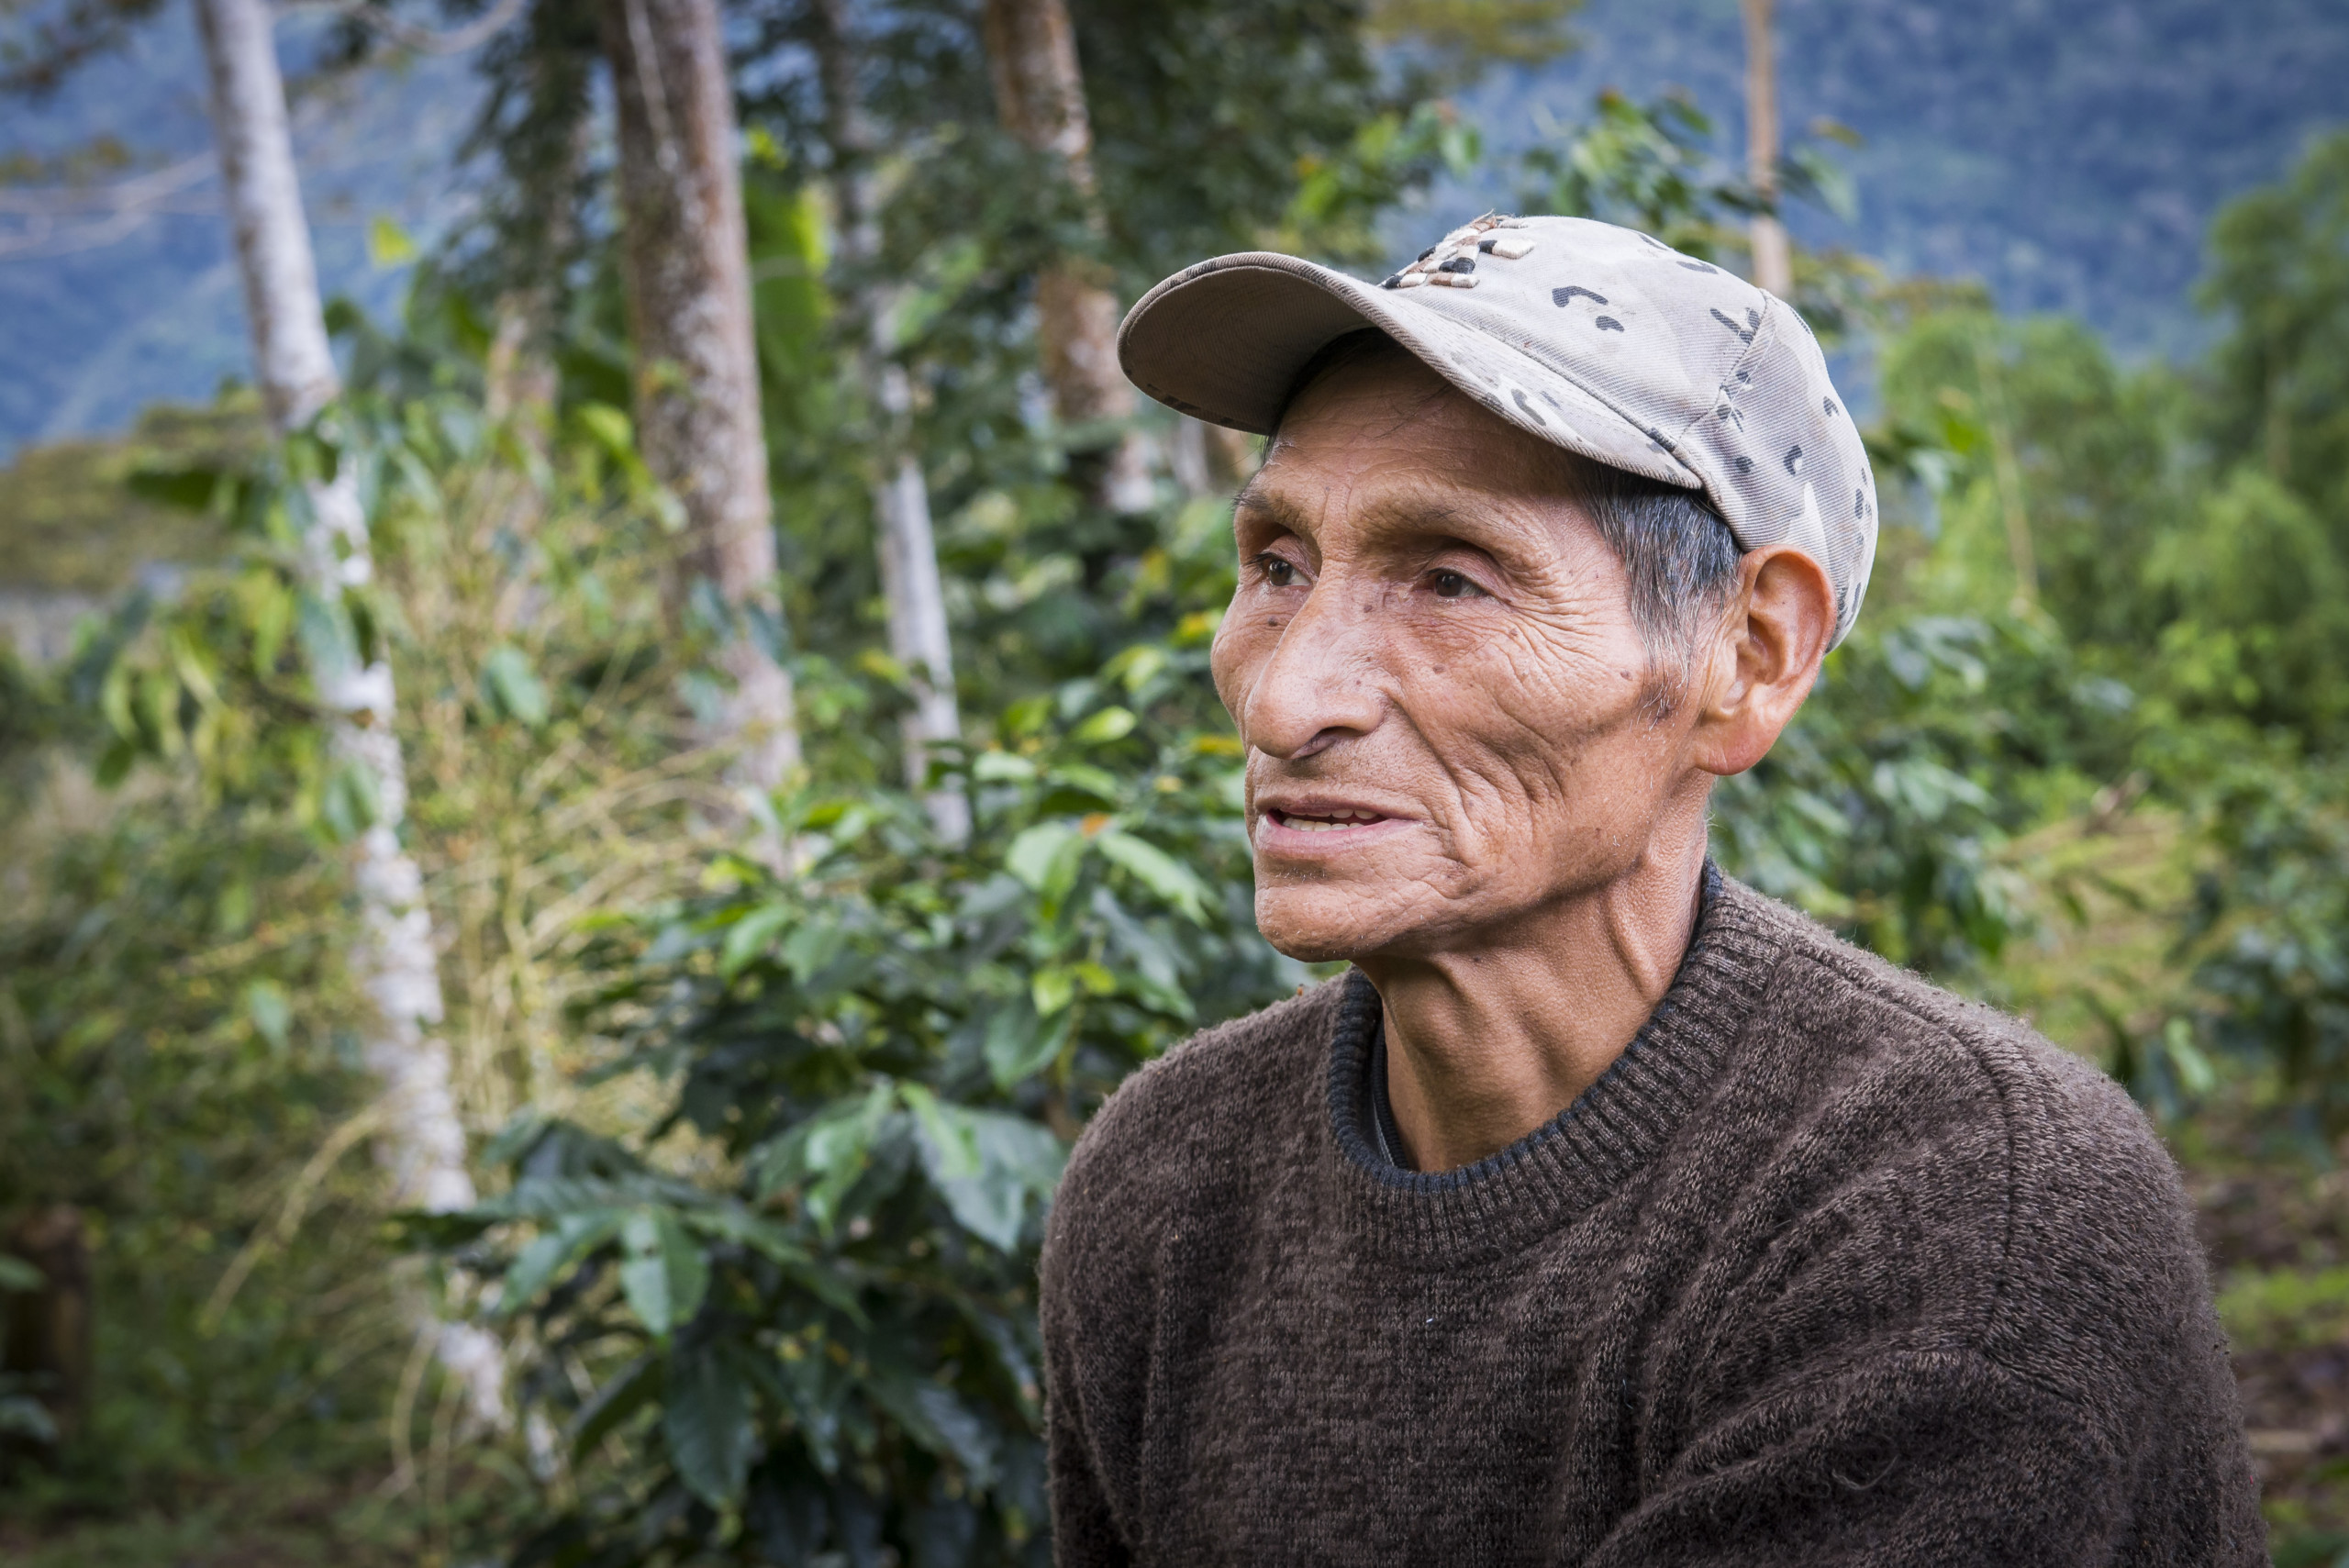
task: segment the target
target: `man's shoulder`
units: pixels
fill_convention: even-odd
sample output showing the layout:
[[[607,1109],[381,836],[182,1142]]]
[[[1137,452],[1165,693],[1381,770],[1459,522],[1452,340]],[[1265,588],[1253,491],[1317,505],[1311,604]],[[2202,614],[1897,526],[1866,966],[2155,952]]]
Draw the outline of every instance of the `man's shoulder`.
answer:
[[[1335,979],[1196,1034],[1130,1074],[1103,1105],[1078,1139],[1056,1200],[1055,1229],[1065,1231],[1101,1209],[1119,1211],[1120,1229],[1146,1228],[1149,1218],[1197,1202],[1198,1183],[1215,1175],[1227,1180],[1245,1173],[1256,1146],[1296,1135],[1298,1114],[1325,1069],[1345,986]]]
[[[2194,1332],[2207,1310],[2201,1258],[2178,1172],[2149,1120],[2122,1088],[2088,1061],[2049,1041],[2022,1019],[1942,987],[1842,940],[1807,918],[1777,906],[1785,945],[1759,1020],[1762,1045],[1825,1041],[1787,1136],[1805,1146],[1792,1164],[1842,1163],[1834,1184],[1894,1217],[1912,1264],[1971,1325],[1965,1336],[1999,1361],[2067,1389],[2088,1384],[2076,1349],[2085,1337],[2143,1342]]]
[[[1835,1076],[1837,1092],[1895,1090],[1914,1108],[1948,1101],[1995,1118],[2018,1151],[2084,1139],[2135,1160],[2150,1158],[2166,1170],[2169,1163],[2147,1119],[2121,1086],[2086,1059],[2050,1041],[2025,1020],[1985,1002],[1955,993],[1838,937],[1805,915],[1749,891],[1746,896],[1767,906],[1785,940],[1764,1012],[1807,1034],[1834,1040],[1848,1059]]]

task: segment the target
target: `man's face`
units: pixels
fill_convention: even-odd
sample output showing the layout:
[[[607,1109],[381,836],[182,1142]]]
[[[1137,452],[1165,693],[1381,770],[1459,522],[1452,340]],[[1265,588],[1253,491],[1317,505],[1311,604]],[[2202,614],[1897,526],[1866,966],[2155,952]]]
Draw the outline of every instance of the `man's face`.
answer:
[[[1633,618],[1624,567],[1569,493],[1571,460],[1487,414],[1408,355],[1384,350],[1325,374],[1298,399],[1234,516],[1241,577],[1212,651],[1215,682],[1244,742],[1260,929],[1278,950],[1308,961],[1476,949],[1552,904],[1610,884],[1637,863],[1667,809],[1700,806],[1709,780],[1687,762],[1688,720],[1652,705],[1651,660]]]

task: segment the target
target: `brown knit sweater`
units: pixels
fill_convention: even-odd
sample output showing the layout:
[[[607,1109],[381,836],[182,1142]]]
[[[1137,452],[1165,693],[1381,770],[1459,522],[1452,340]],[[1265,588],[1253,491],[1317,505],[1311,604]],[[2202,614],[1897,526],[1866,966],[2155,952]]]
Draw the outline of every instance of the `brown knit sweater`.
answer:
[[[2233,1384],[2176,1173],[2141,1116],[2110,1081],[2009,1018],[1933,989],[1734,882],[1715,883],[1675,984],[1620,1059],[1555,1121],[1471,1168],[1429,1175],[1383,1163],[1364,1135],[1364,1077],[1380,1007],[1358,973],[1195,1038],[1121,1087],[1080,1141],[1059,1195],[1042,1266],[1054,1528],[1062,1564],[2185,1564],[2266,1562],[2263,1529]]]

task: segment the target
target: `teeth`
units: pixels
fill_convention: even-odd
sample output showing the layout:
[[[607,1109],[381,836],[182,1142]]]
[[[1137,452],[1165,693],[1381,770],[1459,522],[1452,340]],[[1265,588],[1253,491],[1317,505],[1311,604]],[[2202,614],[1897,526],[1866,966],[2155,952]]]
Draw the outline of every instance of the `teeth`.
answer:
[[[1328,831],[1384,819],[1379,814],[1366,811],[1350,810],[1335,813],[1310,817],[1284,812],[1281,818],[1284,826],[1298,830],[1310,832]]]

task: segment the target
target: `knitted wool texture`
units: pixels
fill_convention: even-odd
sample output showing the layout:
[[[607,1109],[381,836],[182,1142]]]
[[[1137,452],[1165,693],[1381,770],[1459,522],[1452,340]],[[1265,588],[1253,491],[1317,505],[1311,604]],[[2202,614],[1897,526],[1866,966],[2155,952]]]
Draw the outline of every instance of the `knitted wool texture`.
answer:
[[[2257,1564],[2267,1559],[2236,1393],[2177,1173],[2139,1112],[2108,1079],[2009,1018],[1933,989],[1734,882],[1716,881],[1671,991],[1623,1055],[1567,1112],[1507,1151],[1454,1173],[1406,1173],[1377,1160],[1360,1123],[1377,995],[1358,973],[1199,1036],[1139,1073],[1105,1106],[1074,1154],[1051,1222],[1042,1277],[1054,1528],[1060,1562],[1411,1564]]]

